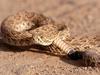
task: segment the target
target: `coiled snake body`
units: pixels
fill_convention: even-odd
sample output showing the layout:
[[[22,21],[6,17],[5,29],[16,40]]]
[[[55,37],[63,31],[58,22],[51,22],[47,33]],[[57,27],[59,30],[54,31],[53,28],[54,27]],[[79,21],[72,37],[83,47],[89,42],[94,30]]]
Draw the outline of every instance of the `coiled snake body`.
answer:
[[[67,44],[62,40],[66,39],[66,37],[70,36],[68,29],[64,24],[59,24],[55,23],[52,19],[49,18],[44,16],[44,15],[36,13],[24,11],[20,11],[22,12],[19,12],[15,15],[8,16],[3,22],[2,21],[1,28],[2,38],[4,42],[10,45],[17,46],[29,46],[34,44],[38,44],[44,46],[48,46],[49,49],[50,47],[51,52],[55,54],[56,53],[60,55],[67,55],[71,53],[72,54],[76,52],[73,47],[68,44]],[[86,65],[94,65],[98,63],[100,63],[100,54],[99,54],[96,52],[94,52],[90,50],[89,52],[89,50],[87,51],[81,52],[83,59]],[[58,50],[57,48],[58,46]]]
[[[21,11],[19,12],[15,15],[8,16],[3,22],[2,21],[1,28],[2,38],[5,43],[16,46],[27,46],[32,45],[34,41],[32,37],[33,37],[31,33],[29,32],[32,30],[38,27],[43,25],[47,25],[49,23],[53,23],[53,21],[47,17],[46,17],[41,14],[30,12],[25,11]]]

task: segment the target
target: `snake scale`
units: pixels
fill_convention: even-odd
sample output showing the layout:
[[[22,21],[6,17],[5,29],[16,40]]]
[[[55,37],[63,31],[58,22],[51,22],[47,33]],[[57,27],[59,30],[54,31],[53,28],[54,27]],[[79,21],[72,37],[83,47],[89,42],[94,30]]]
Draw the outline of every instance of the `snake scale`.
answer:
[[[9,16],[2,22],[1,27],[1,33],[3,33],[2,36],[4,38],[2,38],[5,43],[16,46],[27,46],[32,45],[34,41],[32,37],[32,33],[31,35],[30,30],[34,30],[33,29],[43,25],[47,25],[48,23],[52,23],[54,22],[50,19],[46,17],[41,14],[30,12],[25,11],[21,11],[17,13],[15,14],[17,15],[11,15]]]
[[[74,50],[76,49],[69,44],[64,41],[66,38],[70,36],[70,34],[68,28],[65,24],[59,24],[55,22],[55,21],[50,18],[38,13],[33,12],[21,11],[15,14],[16,15],[12,15],[8,16],[6,19],[5,18],[1,24],[1,29],[2,39],[4,42],[4,43],[15,46],[29,46],[34,44],[38,44],[43,46],[48,47],[48,49],[54,54],[63,55],[67,56],[66,55],[75,57],[75,52],[79,57],[80,53],[84,61],[85,65],[89,65],[89,66],[93,65],[96,66],[99,62],[100,64],[100,55],[99,53],[92,50],[91,49],[89,50],[83,51],[85,50],[80,51],[82,50]]]

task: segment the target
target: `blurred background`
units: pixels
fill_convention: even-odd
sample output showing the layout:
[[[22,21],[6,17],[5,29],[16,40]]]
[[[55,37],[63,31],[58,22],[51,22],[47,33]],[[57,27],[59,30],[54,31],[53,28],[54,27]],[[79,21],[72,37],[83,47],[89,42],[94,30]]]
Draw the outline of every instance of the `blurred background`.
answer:
[[[8,16],[14,14],[18,12],[18,11],[25,10],[29,11],[42,13],[47,16],[50,17],[59,22],[64,22],[70,29],[71,35],[72,37],[85,36],[99,36],[99,42],[100,40],[100,0],[0,0],[0,23]],[[9,47],[3,44],[0,39],[0,75],[100,75],[100,69],[96,68],[95,69],[90,67],[83,67],[81,63],[78,61],[74,61],[67,59],[62,58],[62,59],[58,57],[43,53],[39,52],[34,52],[34,48],[31,48],[33,49],[29,51],[28,49],[22,50],[19,48],[15,48]],[[93,44],[97,42],[93,42],[89,41]],[[99,48],[100,46],[100,42],[98,46]],[[81,43],[79,42],[78,42],[79,44]],[[77,42],[76,40],[75,42]],[[83,41],[84,43],[84,40]]]
[[[81,35],[86,34],[88,33],[93,35],[94,34],[98,34],[100,31],[100,13],[99,15],[100,11],[100,1],[98,0],[0,0],[0,23],[1,23],[3,19],[9,15],[13,14],[21,10],[25,10],[29,11],[42,13],[47,16],[51,17],[55,20],[59,21],[64,22],[70,27],[72,35],[73,36]]]

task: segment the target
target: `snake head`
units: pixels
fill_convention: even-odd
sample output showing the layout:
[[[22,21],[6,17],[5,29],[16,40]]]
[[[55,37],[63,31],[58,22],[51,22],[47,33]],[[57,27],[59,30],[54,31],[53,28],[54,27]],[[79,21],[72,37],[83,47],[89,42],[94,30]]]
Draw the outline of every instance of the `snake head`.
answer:
[[[52,44],[53,40],[57,37],[58,33],[58,31],[56,30],[54,25],[49,25],[45,26],[42,26],[37,28],[30,32],[32,35],[33,33],[33,37],[37,45],[38,44],[45,46]]]
[[[56,24],[50,24],[45,26],[42,26],[35,29],[29,33],[33,34],[33,37],[36,42],[36,44],[39,44],[45,46],[51,45],[52,43],[57,37],[63,38],[64,34],[67,34],[67,32],[64,31],[66,29],[63,29],[64,25],[56,25]],[[62,32],[64,32],[62,33]],[[63,34],[63,33],[65,33]]]

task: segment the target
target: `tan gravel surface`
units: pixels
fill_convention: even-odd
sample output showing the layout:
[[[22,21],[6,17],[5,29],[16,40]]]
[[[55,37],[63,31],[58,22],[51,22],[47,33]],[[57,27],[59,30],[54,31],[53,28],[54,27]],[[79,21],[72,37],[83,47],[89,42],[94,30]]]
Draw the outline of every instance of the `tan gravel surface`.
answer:
[[[100,27],[100,1],[98,0],[0,0],[0,23],[1,23],[3,19],[9,15],[13,14],[21,10],[27,9],[26,10],[38,12],[43,13],[47,16],[52,17],[54,20],[61,21],[65,22],[70,28],[71,36],[75,37],[82,36],[87,36],[85,35],[93,36],[97,35],[99,39]],[[22,50],[19,49],[21,48],[12,48],[7,46],[2,43],[2,39],[0,42],[0,75],[100,75],[100,69],[98,68],[85,67],[81,66],[82,64],[78,61],[74,61],[67,59],[65,59],[50,55],[43,53],[28,51],[28,49]],[[34,50],[34,48],[31,49]]]

